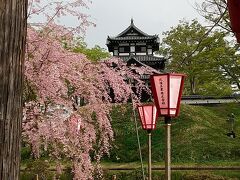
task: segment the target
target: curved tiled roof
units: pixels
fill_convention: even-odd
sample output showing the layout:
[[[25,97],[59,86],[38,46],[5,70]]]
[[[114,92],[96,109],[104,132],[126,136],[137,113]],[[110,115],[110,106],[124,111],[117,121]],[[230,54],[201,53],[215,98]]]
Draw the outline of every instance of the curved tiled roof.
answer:
[[[126,29],[116,36],[116,37],[120,37],[124,35],[126,33],[132,28],[136,30],[138,32],[143,36],[150,36],[148,34],[142,31],[134,25],[133,20],[134,19],[131,19],[131,23],[129,27],[126,28]]]
[[[158,35],[149,35],[146,33],[142,31],[134,25],[133,20],[132,18],[131,20],[131,24],[126,29],[116,36],[111,36],[113,37],[108,36],[107,40],[113,41],[116,40],[116,41],[121,40],[154,40],[156,39],[158,43]]]
[[[153,40],[159,37],[156,35],[152,35],[154,36],[148,36],[144,37],[140,36],[132,36],[118,37],[108,37],[108,40]]]
[[[152,50],[153,52],[159,50],[159,46],[160,42],[158,35],[149,35],[139,29],[134,25],[133,20],[131,20],[131,23],[126,29],[116,36],[108,36],[107,39],[106,44],[108,48],[109,52],[113,52],[115,47],[119,46],[120,43],[139,43],[143,42],[147,44],[152,46]]]
[[[160,62],[165,61],[167,60],[163,57],[158,57],[150,55],[132,55],[130,56],[117,56],[120,58],[124,60],[125,61],[127,61],[132,58],[138,60],[136,61],[144,62],[149,61],[147,62],[152,61],[162,61]]]

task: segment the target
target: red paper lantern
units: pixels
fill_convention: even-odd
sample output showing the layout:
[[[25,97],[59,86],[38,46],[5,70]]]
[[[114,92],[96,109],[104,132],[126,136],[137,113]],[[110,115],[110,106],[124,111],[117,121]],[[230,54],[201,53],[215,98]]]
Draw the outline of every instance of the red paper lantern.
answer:
[[[239,32],[240,34],[240,0],[227,0],[227,4],[230,18],[232,30],[234,32]]]
[[[150,78],[152,91],[155,103],[159,114],[163,116],[170,117],[174,117],[178,116],[180,108],[180,104],[183,87],[184,81],[184,77],[187,76],[183,74],[167,73],[168,74],[164,74],[152,75]]]
[[[142,126],[143,129],[146,130],[152,130],[156,128],[156,120],[158,116],[157,111],[157,110],[156,106],[152,104],[150,104],[146,105],[138,106],[138,111],[140,118]]]

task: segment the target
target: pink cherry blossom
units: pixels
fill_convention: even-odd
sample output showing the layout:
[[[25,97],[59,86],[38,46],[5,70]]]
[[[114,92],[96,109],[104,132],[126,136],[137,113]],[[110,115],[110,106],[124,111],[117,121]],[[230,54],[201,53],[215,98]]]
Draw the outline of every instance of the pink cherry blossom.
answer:
[[[97,172],[99,177],[101,177],[100,161],[102,156],[109,153],[111,147],[111,143],[114,139],[110,115],[113,99],[110,92],[114,92],[114,103],[127,103],[131,98],[134,105],[139,102],[142,91],[150,92],[148,88],[140,78],[142,74],[151,74],[156,71],[148,67],[138,67],[132,66],[128,67],[121,59],[112,58],[95,63],[88,60],[85,55],[72,52],[71,48],[75,33],[85,29],[91,23],[87,20],[88,16],[77,11],[75,8],[80,7],[87,7],[86,2],[82,0],[62,1],[54,1],[48,2],[37,0],[29,0],[29,17],[33,16],[37,14],[41,14],[47,17],[46,22],[40,23],[38,27],[29,24],[27,32],[27,48],[25,66],[25,82],[35,94],[34,98],[28,99],[25,103],[23,125],[23,139],[30,144],[33,153],[36,158],[40,157],[42,152],[47,150],[52,158],[60,163],[62,157],[69,159],[72,163],[74,178],[79,180],[88,179],[93,179],[93,175]],[[71,15],[78,18],[81,23],[76,28],[70,28],[59,25],[55,22],[58,16]],[[78,102],[76,102],[80,99],[84,100],[84,105],[80,106]],[[134,83],[136,93],[132,91],[132,82]],[[68,49],[64,48],[64,43],[68,43]],[[59,172],[61,166],[58,162],[57,168]],[[89,156],[94,153],[94,157]]]

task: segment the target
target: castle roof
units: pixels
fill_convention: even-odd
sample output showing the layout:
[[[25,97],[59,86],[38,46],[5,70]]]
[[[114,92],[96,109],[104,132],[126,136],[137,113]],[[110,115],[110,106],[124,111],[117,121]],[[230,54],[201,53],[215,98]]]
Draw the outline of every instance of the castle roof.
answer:
[[[147,41],[151,41],[155,43],[159,44],[159,39],[158,35],[149,35],[141,30],[137,27],[135,25],[133,21],[133,19],[131,19],[131,24],[124,30],[116,36],[108,36],[106,45],[109,45],[114,42],[118,41],[119,42],[136,41],[140,41],[142,42]]]

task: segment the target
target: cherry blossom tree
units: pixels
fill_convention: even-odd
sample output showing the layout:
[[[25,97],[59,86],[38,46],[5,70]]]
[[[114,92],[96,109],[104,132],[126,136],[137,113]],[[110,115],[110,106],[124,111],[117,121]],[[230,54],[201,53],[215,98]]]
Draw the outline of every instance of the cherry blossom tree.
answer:
[[[63,48],[62,43],[49,34],[43,37],[34,29],[28,28],[28,34],[27,57],[25,65],[26,85],[26,95],[25,118],[23,124],[23,137],[30,143],[35,157],[39,157],[42,150],[47,150],[50,145],[49,152],[53,158],[60,160],[63,155],[71,159],[74,165],[75,179],[86,179],[91,178],[95,169],[91,163],[92,160],[98,163],[103,155],[108,153],[111,146],[110,142],[114,140],[110,122],[110,115],[112,98],[109,91],[113,90],[115,102],[125,103],[131,98],[137,103],[142,91],[143,90],[149,92],[144,82],[139,79],[140,75],[147,72],[151,74],[155,70],[145,67],[140,68],[133,66],[128,68],[122,60],[113,58],[108,60],[104,60],[98,63],[93,63],[86,59],[84,55],[72,52]],[[82,97],[85,101],[85,105],[80,107],[75,103],[76,97]],[[136,93],[132,92],[131,84],[128,83],[128,79],[134,80],[136,89]],[[34,92],[34,98],[29,96]],[[92,152],[95,157],[89,157]]]
[[[87,19],[87,16],[73,9],[78,6],[87,6],[83,1],[76,0],[71,3],[68,1],[56,1],[45,5],[38,1],[29,1],[29,17],[36,14],[41,14],[46,15],[47,23],[42,23],[37,27],[29,24],[27,38],[27,54],[25,64],[25,102],[23,126],[23,137],[31,146],[33,153],[36,158],[40,157],[42,151],[48,151],[49,155],[59,163],[63,157],[70,159],[73,165],[74,179],[93,179],[93,174],[101,179],[101,169],[99,163],[103,155],[109,153],[114,136],[111,128],[110,115],[113,100],[117,103],[127,103],[130,99],[134,103],[138,102],[143,90],[149,93],[149,90],[140,78],[141,74],[150,74],[156,71],[148,67],[144,67],[128,66],[120,59],[115,58],[107,59],[94,63],[88,60],[85,55],[73,52],[71,47],[75,34],[85,30],[85,27],[91,24]],[[69,14],[82,21],[81,25],[74,28],[68,28],[56,24],[59,15],[64,15]],[[135,92],[132,91],[132,83],[129,81],[134,82],[135,88]],[[84,99],[84,104],[79,104],[78,99]],[[48,13],[50,8],[53,12],[50,16]],[[57,170],[62,166],[58,163]],[[67,44],[68,48],[63,47]],[[114,93],[114,97],[110,95]]]

